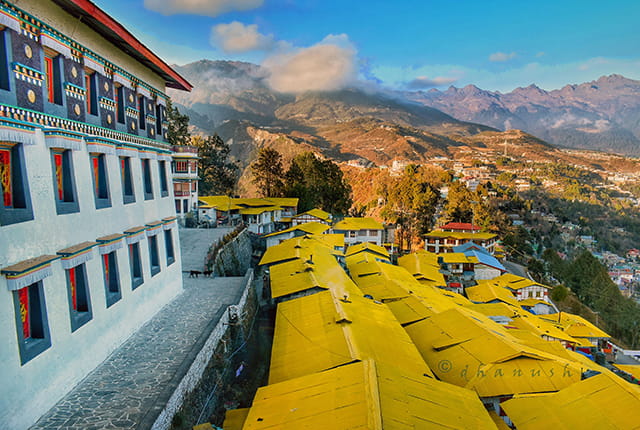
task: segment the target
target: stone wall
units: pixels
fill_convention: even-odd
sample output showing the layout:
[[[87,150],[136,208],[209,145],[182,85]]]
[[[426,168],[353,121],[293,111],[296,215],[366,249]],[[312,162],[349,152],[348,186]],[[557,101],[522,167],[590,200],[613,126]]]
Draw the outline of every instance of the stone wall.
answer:
[[[246,229],[233,239],[218,252],[212,265],[215,276],[242,276],[251,266],[253,250],[250,233]]]

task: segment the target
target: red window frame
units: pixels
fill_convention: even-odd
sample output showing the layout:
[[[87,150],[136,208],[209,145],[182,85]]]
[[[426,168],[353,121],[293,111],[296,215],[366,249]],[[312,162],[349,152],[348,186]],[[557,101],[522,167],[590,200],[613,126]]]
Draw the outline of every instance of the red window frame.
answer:
[[[64,192],[63,169],[63,152],[54,152],[53,156],[54,158],[56,183],[57,191],[57,197],[59,201],[64,201]]]
[[[2,192],[2,198],[4,207],[13,207],[12,173],[12,163],[11,165],[12,154],[11,149],[6,149],[2,148],[0,151],[0,185]]]
[[[85,92],[86,110],[88,114],[94,114],[94,112],[92,112],[91,105],[91,99],[92,95],[91,90],[91,74],[85,73]]]
[[[29,290],[28,286],[18,290],[18,295],[20,308],[20,312],[22,327],[23,336],[25,340],[31,338],[30,311]]]
[[[99,197],[100,191],[100,175],[99,160],[99,156],[97,155],[92,155],[91,158],[93,178],[94,180],[94,187],[95,195]]]
[[[48,101],[52,103],[54,102],[54,94],[53,71],[53,58],[47,55],[46,55],[44,59],[45,63],[45,70],[47,85],[47,89]]]
[[[77,293],[76,272],[75,267],[68,269],[69,279],[69,286],[71,294],[72,303],[72,307],[74,311],[78,311],[77,302]]]

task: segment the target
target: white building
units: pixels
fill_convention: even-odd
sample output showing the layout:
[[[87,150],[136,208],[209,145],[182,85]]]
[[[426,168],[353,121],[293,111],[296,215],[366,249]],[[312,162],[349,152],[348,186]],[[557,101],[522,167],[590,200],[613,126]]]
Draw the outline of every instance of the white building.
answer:
[[[0,377],[0,428],[26,429],[182,290],[179,242],[170,178],[171,146],[165,143],[165,85],[188,91],[192,86],[93,3],[79,0],[33,0],[12,4],[0,0],[0,48],[0,109],[0,275]]]
[[[345,245],[349,245],[368,242],[382,247],[383,241],[383,233],[384,229],[383,225],[372,218],[347,217],[340,221],[334,224],[331,231],[332,233],[343,234],[345,239]]]
[[[174,192],[175,210],[178,217],[181,220],[189,213],[198,209],[198,149],[194,146],[183,145],[181,146],[174,145],[172,157],[172,176]]]

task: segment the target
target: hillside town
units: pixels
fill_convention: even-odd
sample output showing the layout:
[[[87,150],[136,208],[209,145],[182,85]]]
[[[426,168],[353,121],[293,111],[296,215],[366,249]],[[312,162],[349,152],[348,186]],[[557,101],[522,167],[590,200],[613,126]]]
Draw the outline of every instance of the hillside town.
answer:
[[[251,139],[251,145],[206,130],[207,118],[182,104],[197,87],[175,66],[152,50],[111,14],[90,0],[0,0],[0,322],[0,428],[14,430],[154,429],[159,430],[340,429],[447,429],[637,428],[640,421],[640,161],[630,156],[555,147],[521,130],[501,130],[463,120],[414,101],[430,97],[416,93],[411,104],[354,87],[331,93],[317,89],[295,97],[266,86],[269,77],[240,80],[247,63],[225,64],[255,100],[246,109],[270,103],[275,121],[239,110],[246,99],[231,99],[220,124]],[[441,91],[431,91],[432,103],[445,103]],[[315,52],[343,38],[333,34]],[[530,86],[519,93],[551,94]],[[289,46],[263,37],[264,45]]]

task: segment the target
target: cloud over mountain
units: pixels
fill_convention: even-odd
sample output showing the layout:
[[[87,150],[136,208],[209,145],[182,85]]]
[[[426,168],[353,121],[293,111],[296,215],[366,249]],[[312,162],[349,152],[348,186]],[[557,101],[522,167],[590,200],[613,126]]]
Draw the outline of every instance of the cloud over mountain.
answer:
[[[442,77],[436,77],[432,79],[425,76],[420,76],[412,80],[407,83],[407,88],[413,90],[427,89],[440,86],[452,84],[458,80],[456,78]]]
[[[269,86],[276,91],[286,93],[300,93],[308,91],[332,91],[341,89],[355,81],[357,75],[356,52],[347,35],[330,35],[317,44],[306,48],[293,48],[276,52],[265,59],[262,65],[269,70],[270,76],[266,79]]]
[[[264,0],[144,0],[144,5],[147,9],[155,11],[164,15],[185,14],[194,14],[215,17],[228,12],[235,11],[242,11],[251,10],[262,6]]]
[[[264,35],[259,32],[256,24],[246,25],[237,21],[226,24],[219,24],[213,27],[211,33],[211,44],[219,47],[227,53],[235,53],[270,49],[274,44],[274,39],[272,35]]]
[[[516,57],[516,53],[514,52],[509,53],[499,52],[495,52],[497,53],[493,53],[489,56],[489,60],[492,62],[505,62]]]

